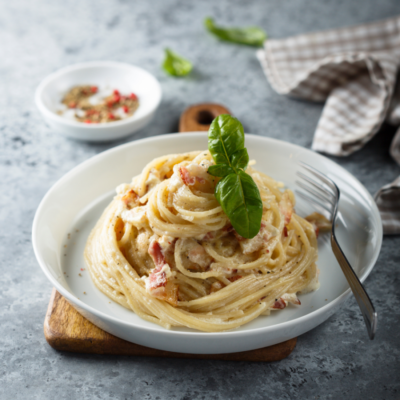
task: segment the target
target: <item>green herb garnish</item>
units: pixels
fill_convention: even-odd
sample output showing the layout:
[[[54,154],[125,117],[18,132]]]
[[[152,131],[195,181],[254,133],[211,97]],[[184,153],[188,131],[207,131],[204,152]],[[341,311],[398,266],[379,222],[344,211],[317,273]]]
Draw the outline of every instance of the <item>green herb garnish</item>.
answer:
[[[191,71],[193,67],[191,62],[183,58],[179,55],[166,47],[165,52],[165,59],[163,63],[163,69],[169,74],[173,76],[185,76]]]
[[[224,212],[228,216],[233,227],[242,237],[249,239],[257,235],[260,229],[263,210],[263,205],[258,188],[251,176],[245,172],[249,161],[248,152],[244,145],[245,138],[243,127],[239,120],[227,114],[222,114],[213,120],[208,132],[208,147],[216,165],[210,166],[208,170],[209,174],[222,178],[218,183],[215,189],[215,195]]]
[[[207,30],[222,40],[253,46],[262,46],[267,37],[266,33],[262,29],[258,27],[236,28],[224,28],[216,26],[212,18],[206,18],[204,22]]]

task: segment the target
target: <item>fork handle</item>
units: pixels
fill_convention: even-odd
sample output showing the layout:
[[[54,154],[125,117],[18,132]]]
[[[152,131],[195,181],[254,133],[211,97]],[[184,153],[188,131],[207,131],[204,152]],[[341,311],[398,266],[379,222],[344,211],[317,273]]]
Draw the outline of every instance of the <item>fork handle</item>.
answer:
[[[333,234],[331,236],[331,245],[335,256],[344,274],[355,297],[361,311],[368,331],[369,337],[372,341],[375,335],[377,323],[377,314],[373,305],[368,295],[340,247]]]

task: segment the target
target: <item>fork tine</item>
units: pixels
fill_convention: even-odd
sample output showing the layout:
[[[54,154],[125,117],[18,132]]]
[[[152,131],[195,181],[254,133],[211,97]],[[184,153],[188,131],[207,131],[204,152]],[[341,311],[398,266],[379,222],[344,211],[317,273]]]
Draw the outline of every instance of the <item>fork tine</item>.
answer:
[[[331,221],[333,213],[332,212],[332,208],[329,208],[325,205],[321,203],[311,196],[310,196],[303,192],[298,190],[295,190],[296,194],[297,194],[304,199],[309,202],[313,204],[313,206],[317,208],[324,216],[329,215],[329,218]]]
[[[335,205],[335,201],[332,197],[330,198],[324,196],[321,192],[322,191],[318,192],[316,191],[307,185],[300,181],[296,181],[295,183],[307,192],[310,193],[321,200],[322,201],[328,202],[333,206]]]
[[[307,194],[301,191],[295,190],[299,197],[302,197],[317,208],[322,207],[326,209],[326,199],[323,205],[317,199],[325,198],[319,192],[323,189],[319,187],[319,180],[331,189],[325,193],[331,193],[332,190],[335,194],[334,197],[335,203],[331,212],[330,218],[332,223],[331,238],[331,246],[334,254],[356,299],[364,319],[370,339],[373,339],[376,332],[377,314],[373,305],[368,295],[342,250],[337,240],[335,233],[335,221],[337,217],[340,191],[336,184],[329,178],[303,162],[299,162],[300,166],[319,179],[315,183],[311,178],[305,179],[305,175],[298,172],[297,175],[308,183],[295,181],[302,189],[307,191]],[[309,185],[320,189],[318,193],[310,189]]]
[[[301,172],[297,171],[296,174],[301,178],[306,181],[314,187],[320,191],[324,192],[325,193],[329,193],[331,196],[336,197],[336,193],[328,186],[326,185],[322,182],[318,182],[315,180],[306,175]]]
[[[337,196],[339,195],[339,191],[337,185],[329,178],[312,167],[305,163],[300,161],[299,163],[301,166],[320,179],[327,185],[332,189]]]

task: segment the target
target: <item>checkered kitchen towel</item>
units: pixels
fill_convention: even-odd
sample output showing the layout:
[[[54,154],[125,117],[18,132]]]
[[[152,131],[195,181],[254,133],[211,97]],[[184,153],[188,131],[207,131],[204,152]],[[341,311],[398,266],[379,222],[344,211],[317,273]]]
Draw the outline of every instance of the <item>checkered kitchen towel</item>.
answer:
[[[376,133],[385,120],[391,123],[400,124],[400,87],[398,91],[398,97],[394,95],[397,71],[400,64],[400,16],[383,21],[348,28],[308,34],[279,40],[266,40],[264,49],[258,51],[257,55],[268,79],[274,89],[279,93],[314,101],[327,101],[315,132],[312,149],[339,156],[346,156],[363,147]],[[383,187],[376,195],[375,199],[381,212],[385,234],[393,234],[400,233],[400,177],[396,181]],[[392,142],[391,153],[394,159],[400,164],[400,128]]]

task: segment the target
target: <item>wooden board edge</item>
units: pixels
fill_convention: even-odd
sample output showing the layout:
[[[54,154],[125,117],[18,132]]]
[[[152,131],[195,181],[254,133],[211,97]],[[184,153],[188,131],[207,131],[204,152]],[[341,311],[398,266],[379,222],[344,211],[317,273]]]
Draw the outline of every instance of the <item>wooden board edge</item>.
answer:
[[[71,337],[65,332],[55,329],[54,326],[57,326],[57,321],[53,321],[54,315],[54,310],[64,302],[64,307],[71,307],[71,312],[77,312],[80,318],[85,318],[78,313],[66,299],[53,288],[44,323],[44,331],[45,339],[54,350],[76,353],[111,355],[119,355],[143,357],[160,357],[190,359],[220,360],[227,361],[273,362],[279,361],[289,356],[296,347],[297,337],[278,344],[265,348],[242,352],[223,354],[194,354],[178,353],[154,349],[123,340],[103,331],[106,336],[103,340],[93,337]],[[100,329],[94,325],[93,328]]]
[[[45,318],[43,327],[44,329],[44,335],[46,340],[49,345],[55,349],[58,349],[58,341],[63,335],[59,332],[53,330],[50,324],[50,323],[52,316],[56,296],[58,292],[53,287]]]

